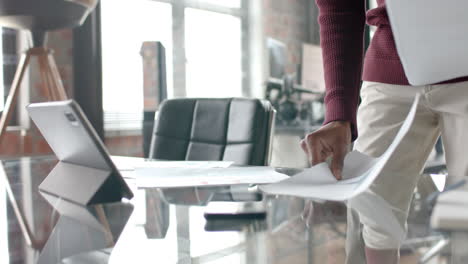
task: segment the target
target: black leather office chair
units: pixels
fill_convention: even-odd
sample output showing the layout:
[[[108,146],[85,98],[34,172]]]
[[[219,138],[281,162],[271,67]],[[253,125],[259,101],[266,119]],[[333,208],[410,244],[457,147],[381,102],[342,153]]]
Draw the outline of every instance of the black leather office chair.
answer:
[[[275,117],[275,111],[268,101],[256,99],[238,98],[207,99],[197,98],[185,98],[183,99],[173,99],[164,101],[160,107],[155,123],[150,150],[149,158],[171,160],[193,160],[232,161],[240,165],[268,165],[270,160],[272,136]]]

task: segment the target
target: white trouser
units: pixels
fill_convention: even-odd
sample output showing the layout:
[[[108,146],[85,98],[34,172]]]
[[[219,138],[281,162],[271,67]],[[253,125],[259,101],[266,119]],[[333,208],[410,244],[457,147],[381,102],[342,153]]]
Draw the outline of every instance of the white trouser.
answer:
[[[358,128],[359,136],[354,145],[355,149],[368,155],[376,157],[381,155],[391,143],[407,115],[416,94],[421,93],[422,95],[414,123],[381,174],[371,186],[369,191],[380,196],[389,203],[395,216],[402,227],[406,228],[406,221],[413,192],[425,163],[438,137],[442,134],[448,171],[451,180],[468,175],[468,82],[438,85],[417,86],[417,87],[365,82],[361,90],[362,101],[358,111]],[[347,264],[360,264],[365,263],[364,252],[364,245],[370,248],[379,249],[396,249],[400,247],[401,241],[397,241],[380,226],[386,223],[377,224],[372,221],[366,221],[366,217],[362,217],[352,209],[348,209],[348,230],[346,247],[347,253]]]

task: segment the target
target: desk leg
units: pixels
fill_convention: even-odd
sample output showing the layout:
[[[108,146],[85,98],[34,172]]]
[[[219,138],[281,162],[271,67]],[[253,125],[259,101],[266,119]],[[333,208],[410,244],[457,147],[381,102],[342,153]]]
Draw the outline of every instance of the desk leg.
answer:
[[[467,248],[468,238],[468,232],[453,232],[451,236],[451,264],[464,264],[468,263],[468,252]]]
[[[308,236],[307,243],[307,247],[308,247],[307,251],[308,259],[307,263],[310,264],[314,264],[314,256],[315,258],[314,249],[315,251],[314,244],[314,237],[313,224],[310,224],[312,225],[308,228],[307,229],[308,234],[306,235]]]

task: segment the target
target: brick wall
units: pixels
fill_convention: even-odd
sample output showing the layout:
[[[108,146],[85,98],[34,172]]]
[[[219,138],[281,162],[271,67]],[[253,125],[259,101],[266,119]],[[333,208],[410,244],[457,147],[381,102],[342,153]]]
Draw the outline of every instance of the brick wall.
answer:
[[[291,73],[296,72],[297,66],[301,61],[302,53],[302,44],[305,42],[317,42],[317,35],[315,7],[315,1],[311,0],[263,0],[263,13],[264,15],[263,20],[265,37],[271,37],[285,43],[288,49],[288,62],[286,72]]]

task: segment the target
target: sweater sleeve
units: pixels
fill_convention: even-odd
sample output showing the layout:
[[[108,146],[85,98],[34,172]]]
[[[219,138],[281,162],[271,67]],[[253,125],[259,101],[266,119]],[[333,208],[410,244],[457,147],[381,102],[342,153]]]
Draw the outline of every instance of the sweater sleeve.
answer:
[[[326,88],[325,103],[326,107],[325,124],[334,121],[350,121],[352,126],[352,137],[354,141],[357,137],[356,116],[359,94],[363,62],[364,44],[365,12],[365,0],[315,0],[319,9],[319,18],[321,45],[323,52],[323,56]]]

